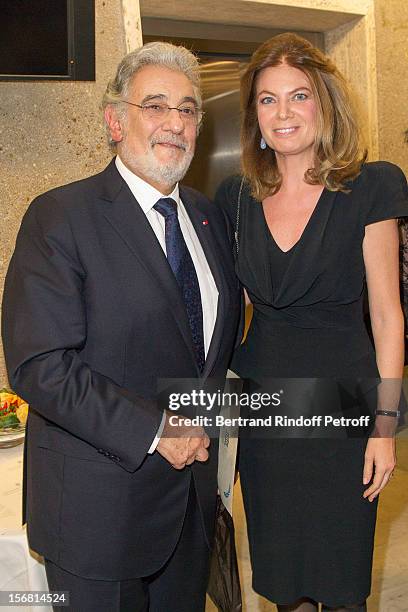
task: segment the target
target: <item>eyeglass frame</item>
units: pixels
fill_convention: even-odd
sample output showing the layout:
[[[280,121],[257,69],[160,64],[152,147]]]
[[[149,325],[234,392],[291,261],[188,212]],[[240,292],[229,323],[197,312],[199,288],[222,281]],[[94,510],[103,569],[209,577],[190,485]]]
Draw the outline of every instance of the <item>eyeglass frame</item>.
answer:
[[[164,103],[160,103],[161,106],[167,107],[167,112],[164,118],[166,118],[171,110],[177,110],[180,118],[184,123],[186,120],[180,113],[182,109],[179,107],[172,107]],[[131,102],[127,100],[122,100],[120,101],[138,108],[142,110],[142,112],[149,106],[154,106],[154,104],[146,104],[142,105]],[[199,117],[197,120],[196,124],[198,127],[201,123],[205,112],[197,107],[195,107]]]

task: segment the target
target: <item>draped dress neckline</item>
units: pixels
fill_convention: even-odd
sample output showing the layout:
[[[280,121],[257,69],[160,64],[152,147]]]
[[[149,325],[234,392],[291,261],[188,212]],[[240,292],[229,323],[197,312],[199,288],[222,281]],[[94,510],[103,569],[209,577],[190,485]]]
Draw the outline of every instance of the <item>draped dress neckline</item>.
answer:
[[[307,234],[308,227],[312,224],[313,218],[318,211],[321,201],[324,199],[323,196],[325,188],[323,188],[309,217],[299,237],[293,245],[289,249],[285,250],[280,246],[268,224],[266,217],[263,203],[261,202],[261,206],[264,220],[268,234],[270,239],[277,248],[282,254],[290,254],[295,248],[302,240],[305,233]]]
[[[322,261],[322,255],[326,242],[331,237],[327,235],[326,228],[329,223],[333,206],[337,193],[324,188],[314,209],[298,241],[286,253],[278,246],[268,226],[263,209],[262,203],[248,194],[247,205],[242,207],[242,228],[241,237],[242,245],[246,248],[240,248],[237,265],[238,275],[250,290],[258,300],[279,309],[289,307],[303,298],[306,294],[313,300],[313,287],[325,267]],[[271,245],[280,257],[286,260],[286,268],[278,280],[273,273],[271,256]]]

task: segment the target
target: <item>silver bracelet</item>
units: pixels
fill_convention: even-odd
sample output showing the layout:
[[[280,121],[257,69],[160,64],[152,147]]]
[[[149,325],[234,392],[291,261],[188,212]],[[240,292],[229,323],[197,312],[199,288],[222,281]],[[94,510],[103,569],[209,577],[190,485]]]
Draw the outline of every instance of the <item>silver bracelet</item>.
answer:
[[[399,410],[395,411],[387,410],[376,410],[376,415],[387,416],[397,418],[399,418],[400,414],[400,412]]]

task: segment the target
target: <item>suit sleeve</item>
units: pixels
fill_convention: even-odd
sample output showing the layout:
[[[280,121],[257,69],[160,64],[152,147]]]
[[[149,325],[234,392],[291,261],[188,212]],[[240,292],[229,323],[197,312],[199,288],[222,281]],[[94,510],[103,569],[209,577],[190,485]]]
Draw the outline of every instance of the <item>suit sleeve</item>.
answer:
[[[44,417],[101,452],[128,471],[135,471],[144,460],[161,422],[162,412],[154,402],[137,396],[116,384],[111,379],[93,370],[81,358],[81,350],[86,342],[87,327],[84,291],[85,273],[81,265],[68,217],[63,208],[51,195],[45,194],[34,201],[24,217],[6,278],[2,312],[2,334],[7,368],[11,387]]]

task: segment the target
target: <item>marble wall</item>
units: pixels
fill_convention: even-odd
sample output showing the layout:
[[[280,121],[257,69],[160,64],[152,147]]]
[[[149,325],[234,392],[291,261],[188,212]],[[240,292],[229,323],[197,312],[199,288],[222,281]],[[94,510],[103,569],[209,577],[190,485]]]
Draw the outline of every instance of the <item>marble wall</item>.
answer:
[[[376,45],[377,49],[377,72],[379,148],[379,158],[391,161],[401,166],[408,177],[408,21],[408,2],[404,0],[375,0]]]
[[[118,63],[126,51],[126,40],[122,15],[122,0],[96,0],[96,82],[64,82],[58,81],[0,82],[0,208],[2,235],[0,243],[0,294],[22,215],[33,197],[51,188],[95,173],[102,169],[110,158],[100,107],[100,102],[107,82],[114,73]],[[0,359],[0,387],[6,383],[6,373],[2,353]]]

